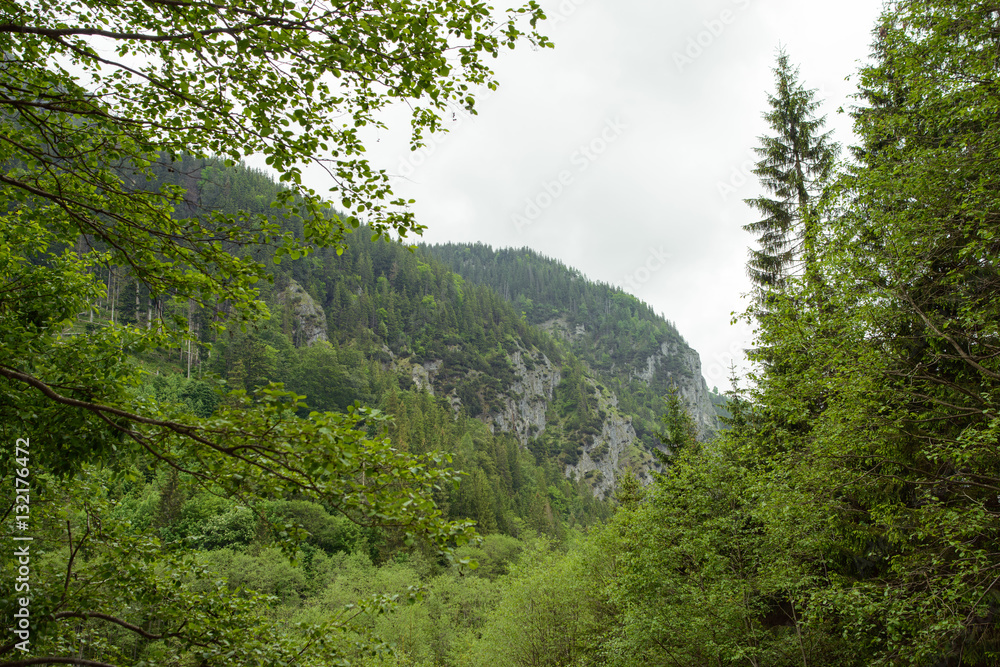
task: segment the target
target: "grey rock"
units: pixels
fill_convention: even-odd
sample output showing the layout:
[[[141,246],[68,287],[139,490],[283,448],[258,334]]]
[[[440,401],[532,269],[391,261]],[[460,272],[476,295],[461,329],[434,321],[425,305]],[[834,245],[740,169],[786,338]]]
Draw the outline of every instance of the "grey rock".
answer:
[[[542,433],[545,429],[547,408],[553,398],[555,388],[561,380],[561,372],[540,352],[533,353],[523,350],[516,350],[509,358],[514,368],[517,379],[506,396],[502,408],[489,418],[494,431],[514,432],[522,447],[526,447],[528,440]],[[524,362],[524,355],[530,356],[534,367],[530,370]]]
[[[702,374],[701,358],[695,350],[675,342],[665,342],[661,344],[660,351],[648,357],[644,367],[632,371],[631,376],[636,377],[650,384],[658,367],[663,364],[670,363],[672,368],[666,372],[678,389],[682,400],[691,413],[699,428],[699,439],[706,440],[718,430],[719,426],[715,410],[711,402],[709,390]]]
[[[635,443],[637,436],[629,417],[621,415],[617,409],[618,398],[611,391],[598,391],[599,409],[604,411],[607,415],[602,425],[602,432],[596,436],[591,444],[584,446],[579,461],[574,465],[567,465],[564,472],[566,478],[587,479],[591,481],[593,493],[598,498],[605,499],[615,490],[618,477],[624,469],[629,447]],[[645,471],[639,470],[640,476],[647,475]]]
[[[295,280],[291,280],[287,288],[278,294],[278,303],[290,309],[292,321],[292,342],[297,347],[309,346],[319,341],[327,341],[328,337],[325,313],[322,308]]]

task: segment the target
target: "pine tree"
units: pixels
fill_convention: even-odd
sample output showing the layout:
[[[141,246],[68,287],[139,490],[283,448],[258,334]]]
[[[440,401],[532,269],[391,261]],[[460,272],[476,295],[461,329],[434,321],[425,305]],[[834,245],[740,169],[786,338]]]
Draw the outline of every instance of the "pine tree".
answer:
[[[663,431],[657,433],[657,438],[668,450],[671,454],[693,446],[697,443],[698,433],[698,425],[683,402],[678,387],[672,383],[665,398],[666,411],[661,417],[660,422],[663,427]]]
[[[783,289],[789,276],[802,269],[810,282],[818,281],[816,248],[820,223],[817,207],[823,188],[832,172],[839,148],[830,138],[830,132],[822,133],[826,117],[815,117],[821,102],[814,99],[815,90],[806,90],[799,80],[798,68],[792,67],[785,49],[779,49],[775,74],[776,92],[768,96],[769,110],[763,116],[776,135],[759,137],[762,145],[754,150],[761,159],[753,172],[772,196],[747,199],[747,203],[765,216],[761,220],[744,226],[745,230],[758,235],[760,249],[752,250],[748,266],[749,275],[758,288],[764,292]]]

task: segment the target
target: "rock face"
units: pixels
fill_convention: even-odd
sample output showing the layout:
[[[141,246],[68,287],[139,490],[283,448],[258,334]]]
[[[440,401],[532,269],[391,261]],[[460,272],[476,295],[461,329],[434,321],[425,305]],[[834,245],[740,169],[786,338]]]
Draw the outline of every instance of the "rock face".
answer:
[[[652,480],[650,471],[660,466],[638,439],[631,417],[618,411],[618,396],[593,378],[587,378],[598,398],[598,409],[604,416],[600,433],[594,435],[591,441],[580,443],[579,457],[574,464],[565,464],[565,477],[586,481],[597,498],[605,499],[611,496],[623,471],[630,468],[644,483]],[[521,348],[508,355],[516,380],[502,392],[502,405],[481,418],[495,432],[511,433],[523,447],[543,433],[547,425],[547,415],[562,377],[560,368],[556,366],[540,351]],[[664,342],[656,353],[647,358],[644,365],[630,372],[629,377],[651,385],[657,376],[662,383],[664,373],[677,385],[684,403],[689,407],[699,427],[700,437],[707,438],[719,428],[702,374],[698,353],[681,343]],[[405,360],[395,360],[394,367],[406,370],[417,387],[434,394],[442,359],[415,363]],[[453,389],[447,398],[456,414],[461,408],[462,402]],[[580,335],[570,331],[569,336]]]
[[[660,351],[648,357],[645,366],[632,372],[632,376],[651,384],[654,376],[660,366],[667,365],[667,374],[676,385],[684,403],[691,412],[699,428],[699,439],[706,439],[718,430],[718,423],[715,410],[710,399],[708,387],[703,377],[700,357],[695,350],[674,342],[663,342]]]
[[[698,425],[700,439],[706,439],[718,430],[718,423],[715,410],[710,400],[709,391],[702,374],[701,360],[697,352],[682,343],[666,341],[660,344],[660,350],[646,358],[645,364],[630,371],[629,378],[638,378],[650,386],[661,367],[665,367],[666,375],[677,385],[682,398]],[[580,339],[585,333],[584,325],[571,326],[565,317],[557,317],[542,323],[540,328],[572,344]]]
[[[297,347],[309,346],[318,341],[328,341],[325,313],[322,308],[295,280],[291,280],[287,288],[278,295],[278,302],[289,309],[292,322],[292,343]]]
[[[434,381],[437,371],[441,368],[442,364],[441,359],[421,364],[413,364],[411,368],[411,378],[415,385],[419,389],[426,389],[431,395],[435,395],[434,388]]]
[[[635,467],[634,452],[630,451],[636,440],[637,436],[631,422],[631,418],[620,414],[617,409],[617,397],[609,391],[598,391],[599,408],[607,414],[600,434],[595,436],[592,443],[583,446],[583,450],[579,460],[575,465],[566,465],[564,473],[566,477],[578,480],[582,478],[590,483],[595,496],[605,500],[616,488],[617,477],[625,467]],[[643,469],[635,471],[643,476]]]
[[[491,417],[492,427],[503,432],[511,432],[516,435],[522,447],[526,446],[529,439],[543,432],[546,425],[546,412],[555,390],[561,379],[561,372],[540,351],[533,355],[528,351],[517,350],[510,357],[517,379],[506,396],[502,409]],[[526,354],[531,360],[533,367],[529,368],[525,361]]]
[[[561,380],[561,372],[542,352],[519,349],[508,357],[515,373],[516,380],[503,394],[503,405],[491,414],[480,417],[494,431],[515,434],[522,447],[526,447],[529,440],[543,432],[546,426],[546,414],[556,387]],[[408,372],[417,390],[424,390],[433,395],[437,395],[435,385],[438,380],[437,376],[443,365],[443,360],[439,359],[418,363],[408,359],[393,359],[392,368]],[[446,397],[456,414],[461,408],[462,402],[453,389]],[[472,370],[469,377],[475,377],[480,372]]]
[[[539,328],[557,337],[572,343],[581,337],[586,332],[585,325],[571,325],[565,316],[560,316],[549,320],[539,324]]]

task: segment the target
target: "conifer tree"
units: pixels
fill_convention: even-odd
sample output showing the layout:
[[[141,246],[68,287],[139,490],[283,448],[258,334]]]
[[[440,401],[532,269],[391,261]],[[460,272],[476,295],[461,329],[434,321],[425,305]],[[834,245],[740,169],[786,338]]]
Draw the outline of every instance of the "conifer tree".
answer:
[[[798,69],[792,66],[784,49],[779,49],[775,74],[775,94],[767,96],[770,109],[763,115],[775,135],[760,137],[761,145],[754,150],[760,158],[753,172],[772,195],[745,200],[748,204],[763,214],[762,220],[744,226],[745,230],[758,235],[760,249],[752,250],[747,269],[753,282],[762,291],[783,290],[788,277],[801,270],[812,283],[818,279],[816,249],[820,223],[817,206],[825,183],[832,172],[839,148],[830,138],[830,132],[822,133],[826,117],[815,117],[821,102],[814,99],[816,90],[806,90],[799,79]]]
[[[698,439],[698,426],[688,409],[683,403],[677,384],[672,384],[665,399],[666,412],[662,416],[660,420],[664,430],[656,434],[659,441],[673,453],[685,448],[689,448],[696,444]]]

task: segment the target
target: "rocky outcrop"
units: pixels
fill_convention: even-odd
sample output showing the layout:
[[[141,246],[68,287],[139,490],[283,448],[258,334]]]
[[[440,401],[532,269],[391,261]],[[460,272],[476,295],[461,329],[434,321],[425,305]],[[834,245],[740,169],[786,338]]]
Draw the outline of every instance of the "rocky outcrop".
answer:
[[[583,479],[589,483],[595,496],[602,499],[607,498],[614,491],[618,477],[625,467],[635,467],[633,451],[637,436],[631,422],[631,418],[620,414],[617,409],[617,397],[609,391],[598,390],[599,409],[607,415],[602,425],[602,432],[595,436],[592,443],[584,445],[579,459],[575,465],[566,465],[564,473],[566,477],[578,480]],[[641,477],[645,474],[644,470],[639,470]],[[631,465],[626,466],[626,458]]]
[[[527,445],[528,440],[542,433],[546,425],[546,414],[549,403],[553,398],[555,388],[561,380],[561,372],[543,353],[518,350],[509,356],[517,378],[505,397],[503,406],[489,418],[494,429],[504,432],[514,433],[523,447]],[[530,359],[531,365],[525,363],[526,358]]]
[[[538,325],[539,328],[557,337],[572,343],[582,337],[586,332],[585,326],[581,324],[575,325],[570,324],[568,320],[564,315],[559,317],[553,318]]]
[[[425,389],[432,395],[434,395],[434,382],[437,371],[442,367],[442,360],[435,360],[421,364],[413,364],[411,367],[411,378],[413,382],[418,389]]]
[[[574,463],[564,465],[565,477],[585,481],[597,498],[606,499],[612,495],[624,470],[630,469],[644,482],[652,481],[651,470],[659,469],[659,464],[638,438],[630,417],[618,411],[618,398],[612,390],[592,377],[587,379],[598,398],[598,411],[604,416],[598,433],[580,444],[579,454]],[[562,378],[561,369],[538,350],[520,347],[508,356],[516,380],[502,391],[499,405],[494,402],[489,413],[479,416],[495,432],[511,433],[523,448],[545,431],[556,389]],[[659,387],[665,374],[678,386],[682,399],[691,410],[704,439],[717,429],[715,415],[701,371],[700,357],[683,343],[667,343],[661,344],[659,351],[647,358],[643,366],[632,371],[630,378],[652,384],[656,378]],[[440,395],[441,389],[437,378],[443,367],[442,359],[417,363],[411,358],[393,359],[392,367],[411,377],[416,388]],[[454,389],[445,397],[456,414],[462,409],[462,402]],[[564,323],[551,322],[549,328],[558,330]],[[563,329],[563,335],[578,336],[577,332]],[[480,372],[471,369],[469,378],[474,379]]]
[[[712,404],[707,385],[703,377],[700,357],[695,350],[676,342],[665,342],[661,344],[660,351],[648,357],[645,366],[632,371],[631,376],[645,381],[647,385],[651,383],[660,366],[667,365],[666,372],[672,382],[677,386],[684,404],[688,407],[699,428],[699,438],[706,439],[718,430],[718,423],[715,410]]]
[[[503,403],[489,415],[479,417],[488,424],[493,432],[499,431],[515,434],[522,447],[527,446],[528,441],[543,432],[546,426],[546,414],[555,390],[561,379],[560,369],[551,363],[542,352],[521,349],[508,356],[517,380],[503,394]],[[398,359],[394,358],[391,367],[398,372],[408,373],[417,389],[436,395],[435,382],[444,362],[439,359],[417,364],[407,358]],[[461,410],[462,402],[453,389],[446,397],[452,409],[456,414]],[[480,372],[474,370],[469,372],[469,378],[474,379]]]
[[[707,439],[719,429],[715,410],[710,399],[708,387],[703,377],[700,357],[697,352],[681,342],[673,341],[662,342],[659,351],[647,357],[644,364],[631,370],[629,379],[637,378],[652,386],[654,378],[662,366],[672,382],[676,384],[685,403],[698,425],[700,439]],[[547,332],[572,344],[580,339],[586,332],[582,324],[574,326],[564,317],[557,317],[540,324],[539,327]]]
[[[309,346],[318,341],[328,341],[325,313],[322,308],[295,280],[291,280],[287,288],[278,294],[278,302],[286,309],[291,320],[292,330],[292,342],[297,347]]]

